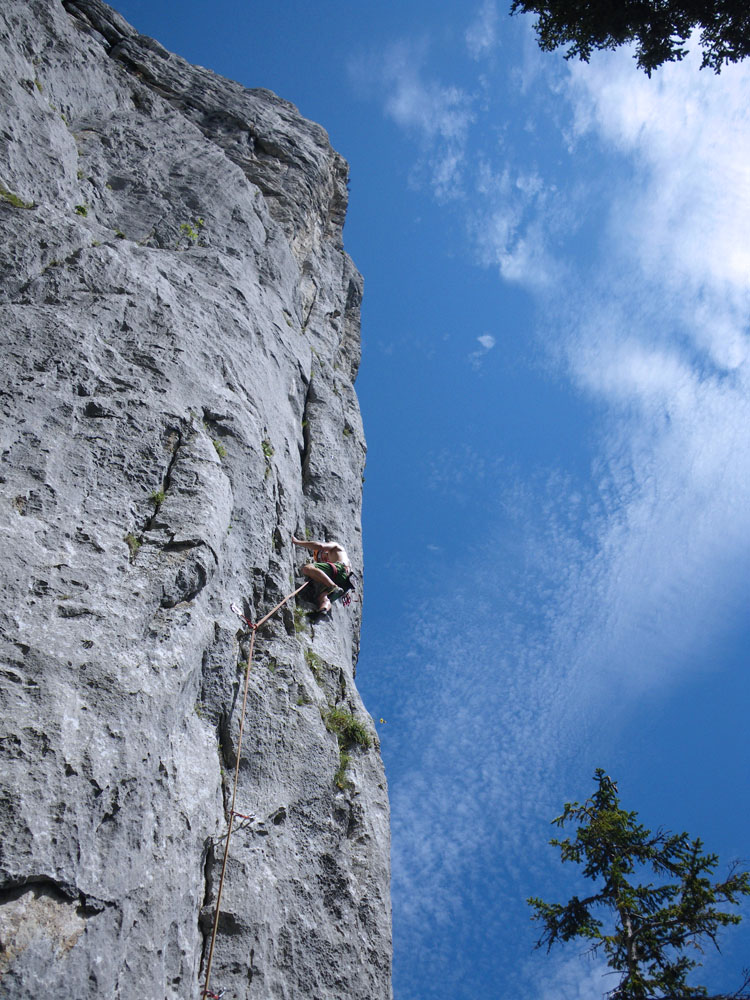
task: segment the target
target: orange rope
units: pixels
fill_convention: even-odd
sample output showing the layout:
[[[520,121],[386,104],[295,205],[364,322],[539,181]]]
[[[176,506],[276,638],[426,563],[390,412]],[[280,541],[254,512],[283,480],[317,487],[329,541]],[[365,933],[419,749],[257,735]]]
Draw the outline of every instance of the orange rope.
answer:
[[[216,907],[208,958],[207,962],[205,983],[203,991],[203,997],[211,996],[209,986],[211,969],[220,913],[220,907],[233,823],[235,812],[235,805],[238,786],[239,771],[250,673],[252,662],[257,629],[260,627],[293,597],[306,587],[308,580],[304,584],[288,595],[258,622],[250,625],[251,631],[251,642],[246,664],[245,680],[236,759],[233,789],[224,854],[216,903]]]
[[[256,629],[263,625],[277,611],[289,600],[296,595],[307,586],[310,581],[308,580],[286,597],[261,619],[255,625]]]

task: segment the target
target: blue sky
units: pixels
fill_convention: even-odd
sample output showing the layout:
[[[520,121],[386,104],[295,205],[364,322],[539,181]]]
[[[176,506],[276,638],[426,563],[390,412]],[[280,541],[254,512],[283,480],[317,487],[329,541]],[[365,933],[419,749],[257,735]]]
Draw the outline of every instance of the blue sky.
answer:
[[[726,861],[748,857],[748,585],[750,581],[750,65],[729,67],[718,77],[698,70],[695,57],[645,78],[625,51],[595,57],[588,67],[538,52],[528,20],[508,17],[506,4],[439,2],[356,6],[338,1],[266,5],[128,0],[116,6],[133,25],[185,57],[251,86],[271,88],[324,126],[352,169],[345,245],[364,275],[363,360],[358,386],[369,446],[365,491],[366,603],[358,686],[380,728],[391,798],[393,838],[394,982],[396,1000],[594,1000],[613,984],[575,944],[549,955],[536,951],[525,896],[565,899],[576,885],[546,843],[563,801],[587,797],[597,765],[617,777],[624,803],[647,823],[697,834]],[[702,981],[713,990],[736,988],[748,952],[748,923],[725,935],[722,957],[707,951]]]

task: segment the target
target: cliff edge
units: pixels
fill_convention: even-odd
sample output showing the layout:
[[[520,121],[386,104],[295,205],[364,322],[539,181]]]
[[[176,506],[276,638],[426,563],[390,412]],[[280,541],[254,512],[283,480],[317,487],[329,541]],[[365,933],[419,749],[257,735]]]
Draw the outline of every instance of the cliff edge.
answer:
[[[348,170],[322,130],[269,91],[250,90],[187,63],[136,31],[100,0],[5,0],[0,11],[0,337],[2,343],[0,525],[3,546],[0,650],[0,996],[157,999],[200,997],[234,773],[248,633],[229,609],[234,600],[254,622],[301,582],[291,533],[342,539],[358,569],[362,568],[360,509],[365,446],[353,382],[358,367],[361,278],[341,246]],[[330,618],[314,622],[302,600],[285,605],[258,633],[240,763],[237,808],[245,817],[232,837],[211,981],[236,998],[390,1000],[389,813],[377,735],[354,685],[361,605],[335,606]],[[333,709],[359,722],[363,739],[346,741],[331,723]]]

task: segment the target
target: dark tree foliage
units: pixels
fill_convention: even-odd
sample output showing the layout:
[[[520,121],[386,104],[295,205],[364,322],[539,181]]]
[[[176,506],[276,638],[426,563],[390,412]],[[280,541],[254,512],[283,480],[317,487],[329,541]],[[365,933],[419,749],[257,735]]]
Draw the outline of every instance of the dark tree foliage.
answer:
[[[512,0],[511,13],[525,12],[537,14],[536,31],[540,47],[547,52],[567,45],[566,58],[578,57],[587,62],[595,49],[614,49],[624,44],[636,42],[636,62],[648,75],[664,63],[681,60],[687,52],[684,44],[696,28],[700,29],[700,42],[703,52],[702,67],[710,67],[718,74],[725,63],[740,61],[750,55],[750,5],[747,0]]]
[[[719,928],[740,922],[740,916],[717,909],[720,904],[736,905],[741,896],[750,894],[750,873],[733,868],[724,881],[713,882],[711,876],[718,864],[718,856],[704,853],[701,840],[660,830],[653,833],[637,821],[637,813],[621,809],[615,782],[597,768],[595,794],[584,803],[566,803],[562,814],[552,822],[561,828],[569,821],[578,825],[574,837],[549,841],[560,849],[561,860],[582,866],[583,875],[599,885],[596,892],[582,899],[575,895],[567,904],[547,903],[536,897],[527,900],[544,929],[536,947],[582,938],[592,942],[592,951],[603,950],[609,966],[622,978],[609,995],[614,1000],[673,1000],[708,996],[704,987],[687,985],[687,976],[700,962],[684,953],[699,951],[706,938],[718,948],[716,937]],[[750,997],[744,990],[750,978],[733,997]]]

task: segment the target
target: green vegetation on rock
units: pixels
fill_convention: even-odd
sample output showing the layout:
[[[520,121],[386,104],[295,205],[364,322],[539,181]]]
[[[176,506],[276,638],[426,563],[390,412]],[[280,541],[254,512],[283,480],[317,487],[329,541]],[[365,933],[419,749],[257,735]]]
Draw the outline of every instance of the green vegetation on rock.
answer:
[[[25,202],[25,201],[5,187],[1,181],[0,184],[0,197],[15,208],[30,209],[34,208],[34,202]]]

